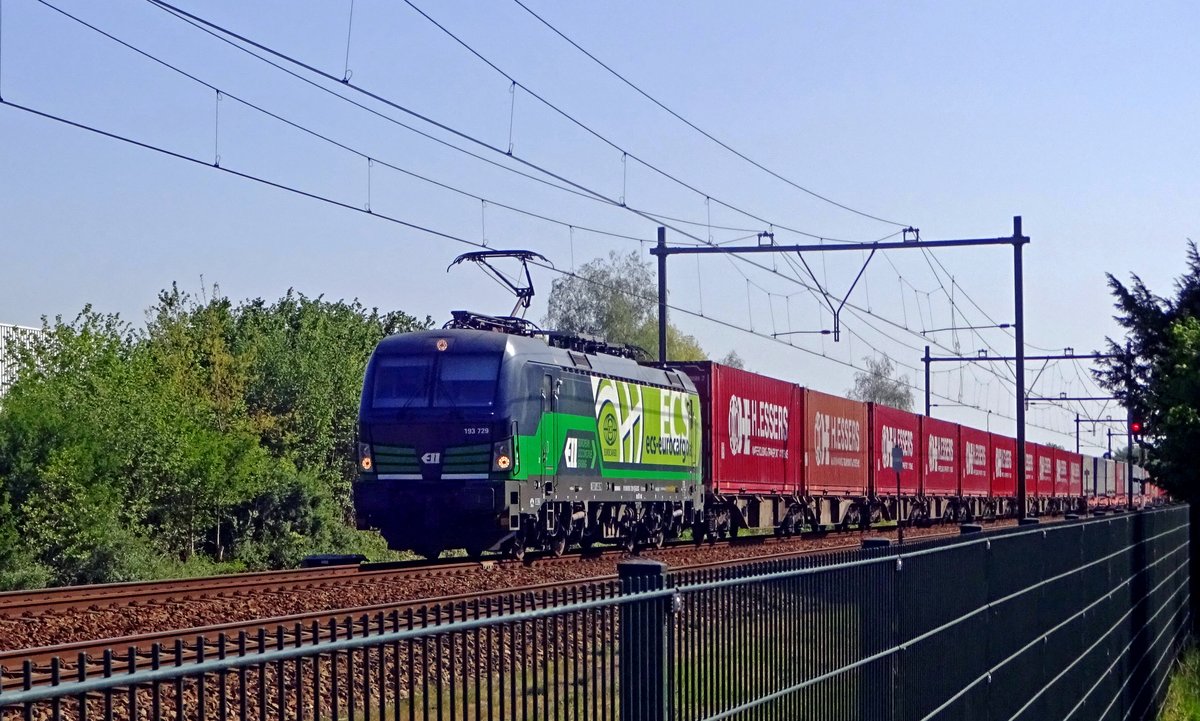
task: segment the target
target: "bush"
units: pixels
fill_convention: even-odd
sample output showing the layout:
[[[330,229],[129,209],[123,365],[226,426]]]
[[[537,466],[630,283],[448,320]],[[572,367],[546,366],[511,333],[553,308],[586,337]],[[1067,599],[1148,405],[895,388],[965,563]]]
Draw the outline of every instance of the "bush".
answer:
[[[0,406],[0,584],[7,588],[54,584],[107,582],[215,571],[291,567],[313,552],[363,553],[374,558],[389,555],[378,534],[362,534],[349,526],[357,405],[363,371],[373,347],[387,334],[428,325],[402,313],[381,314],[353,302],[330,302],[290,292],[272,305],[260,299],[236,305],[220,295],[200,304],[174,288],[161,294],[144,329],[135,329],[115,315],[101,315],[87,308],[72,322],[45,323],[45,336],[17,350],[18,377]]]

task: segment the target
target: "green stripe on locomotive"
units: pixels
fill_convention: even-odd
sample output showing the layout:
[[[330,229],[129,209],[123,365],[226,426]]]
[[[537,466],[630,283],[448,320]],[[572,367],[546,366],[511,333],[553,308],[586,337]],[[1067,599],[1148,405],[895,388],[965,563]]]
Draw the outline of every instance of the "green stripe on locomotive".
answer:
[[[533,433],[517,435],[518,468],[512,477],[519,480],[555,475],[558,479],[602,480],[626,479],[670,482],[699,483],[699,397],[687,391],[663,388],[622,380],[572,373],[576,382],[563,384],[568,392],[560,394],[557,405],[586,412],[543,412]]]

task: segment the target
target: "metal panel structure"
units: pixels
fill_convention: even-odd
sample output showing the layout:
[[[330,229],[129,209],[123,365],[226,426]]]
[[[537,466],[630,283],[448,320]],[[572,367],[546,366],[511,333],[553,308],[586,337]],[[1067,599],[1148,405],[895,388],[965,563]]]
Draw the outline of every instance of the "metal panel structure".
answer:
[[[505,594],[492,599],[454,600],[363,616],[361,623],[290,628],[155,647],[147,654],[110,650],[101,662],[83,657],[56,659],[47,671],[28,664],[6,673],[0,689],[0,718],[183,721],[190,719],[466,720],[555,719],[626,721],[757,719],[764,721],[953,721],[971,719],[1152,719],[1166,692],[1166,681],[1191,631],[1188,506],[1176,506],[1113,517],[980,533],[891,547],[851,550],[672,572],[661,562],[635,558],[618,563],[619,581]]]
[[[1054,473],[1054,467],[1055,449],[1039,444],[1034,444],[1036,483],[1038,496],[1046,498],[1055,496]]]
[[[17,369],[16,352],[18,345],[43,334],[43,329],[7,324],[0,324],[0,396],[4,395],[14,380]]]
[[[1116,493],[1116,462],[1110,459],[1097,459],[1097,481],[1098,495],[1102,497],[1113,498]]]
[[[803,403],[806,433],[804,438],[805,476],[805,493],[814,496],[842,495],[865,496],[868,491],[868,413],[867,404],[807,389],[803,389]]]
[[[1065,497],[1069,494],[1070,478],[1070,460],[1075,455],[1061,449],[1052,449],[1053,476],[1053,492],[1056,497]]]
[[[1083,495],[1093,499],[1096,495],[1096,475],[1095,470],[1096,458],[1084,455],[1081,458],[1081,469],[1082,477]]]
[[[923,491],[926,496],[956,496],[959,492],[959,480],[958,476],[959,460],[958,452],[959,436],[959,425],[939,419],[924,417],[922,421],[922,443],[925,453],[925,462],[923,468]]]
[[[1025,445],[1025,469],[1026,489],[1029,497],[1040,497],[1039,488],[1037,481],[1037,469],[1035,459],[1035,450],[1036,444],[1028,441]]]
[[[892,449],[898,444],[903,452],[902,470],[900,474],[900,494],[907,496],[916,496],[920,489],[920,474],[924,456],[920,432],[920,416],[904,411],[875,403],[870,403],[869,408],[871,435],[871,465],[873,493],[878,496],[896,495],[896,474],[892,466]]]
[[[986,497],[990,493],[992,476],[991,465],[989,461],[990,439],[987,432],[965,426],[960,426],[959,468],[961,472],[961,492],[962,496]]]
[[[999,498],[1016,496],[1016,468],[1014,461],[1016,454],[1016,446],[1015,439],[993,433],[989,434],[991,466],[991,496]]]
[[[1084,485],[1082,471],[1084,463],[1083,458],[1080,454],[1065,452],[1067,457],[1068,475],[1068,495],[1076,498],[1084,496]]]
[[[708,405],[710,423],[705,424],[707,456],[705,479],[714,494],[761,494],[768,495],[798,493],[801,485],[803,456],[800,449],[802,412],[799,389],[793,384],[715,363],[677,365],[691,376],[702,396],[702,405]]]

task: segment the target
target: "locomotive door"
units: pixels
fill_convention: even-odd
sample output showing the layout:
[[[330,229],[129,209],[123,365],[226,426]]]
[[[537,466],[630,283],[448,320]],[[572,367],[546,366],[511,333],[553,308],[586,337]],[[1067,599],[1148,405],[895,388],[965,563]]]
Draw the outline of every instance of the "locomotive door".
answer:
[[[555,477],[559,453],[557,437],[557,419],[559,382],[552,373],[545,373],[542,378],[541,389],[541,416],[539,426],[540,460],[543,488],[543,492],[549,492]]]

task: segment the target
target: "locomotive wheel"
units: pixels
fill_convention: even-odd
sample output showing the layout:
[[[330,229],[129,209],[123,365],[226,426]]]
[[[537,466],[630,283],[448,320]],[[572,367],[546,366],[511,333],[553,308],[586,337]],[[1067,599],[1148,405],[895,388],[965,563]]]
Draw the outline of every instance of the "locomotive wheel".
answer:
[[[627,552],[632,553],[636,550],[638,537],[638,522],[635,513],[632,508],[626,508],[620,523],[620,532],[619,547]]]

